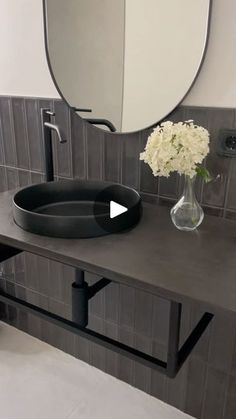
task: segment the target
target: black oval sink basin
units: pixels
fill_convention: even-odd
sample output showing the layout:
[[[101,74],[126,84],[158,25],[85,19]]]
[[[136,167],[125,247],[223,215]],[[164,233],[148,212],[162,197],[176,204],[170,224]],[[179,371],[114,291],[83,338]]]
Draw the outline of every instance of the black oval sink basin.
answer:
[[[95,237],[118,232],[132,227],[139,222],[141,214],[141,199],[139,194],[135,190],[119,184],[96,181],[62,180],[34,185],[25,188],[16,193],[13,199],[13,214],[16,224],[23,229],[33,233],[54,237],[69,238],[82,238]],[[118,215],[111,218],[111,202],[116,205],[126,207],[126,211]]]

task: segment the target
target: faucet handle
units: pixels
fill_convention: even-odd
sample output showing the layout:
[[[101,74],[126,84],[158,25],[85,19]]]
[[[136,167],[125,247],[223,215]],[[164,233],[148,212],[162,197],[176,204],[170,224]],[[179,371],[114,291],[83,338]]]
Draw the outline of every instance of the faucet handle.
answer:
[[[46,114],[51,116],[55,116],[55,112],[49,110],[45,110],[45,112]]]

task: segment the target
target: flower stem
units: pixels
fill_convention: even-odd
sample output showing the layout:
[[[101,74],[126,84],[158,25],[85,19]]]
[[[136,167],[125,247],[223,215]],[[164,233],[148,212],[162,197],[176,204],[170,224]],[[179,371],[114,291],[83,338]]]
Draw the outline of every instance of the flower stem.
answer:
[[[212,179],[212,177],[209,171],[203,166],[197,166],[196,170],[196,174],[201,177],[202,177],[205,182],[205,183],[209,183]]]

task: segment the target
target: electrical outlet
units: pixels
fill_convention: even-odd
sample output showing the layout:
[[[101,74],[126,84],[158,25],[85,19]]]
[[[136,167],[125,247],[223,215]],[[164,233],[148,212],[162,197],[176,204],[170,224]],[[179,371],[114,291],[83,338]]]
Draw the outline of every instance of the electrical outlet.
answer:
[[[219,133],[218,150],[217,150],[220,155],[228,157],[236,157],[236,129],[221,129]]]

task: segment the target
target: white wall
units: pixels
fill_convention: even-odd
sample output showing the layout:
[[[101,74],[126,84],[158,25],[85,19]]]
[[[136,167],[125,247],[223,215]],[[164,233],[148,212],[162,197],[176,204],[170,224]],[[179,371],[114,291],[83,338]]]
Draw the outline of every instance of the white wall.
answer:
[[[199,76],[195,84],[192,88],[185,100],[183,104],[201,106],[226,107],[236,107],[236,24],[235,20],[236,14],[236,0],[212,0],[213,4],[210,33],[209,44],[205,60]]]
[[[46,60],[44,48],[43,29],[42,0],[0,0],[0,38],[1,42],[0,59],[0,95],[7,95],[31,96],[46,97],[58,97],[58,94],[51,79]]]
[[[42,21],[42,0],[0,0],[0,37],[1,41],[0,62],[0,94],[12,95],[59,97],[51,80],[47,65],[44,51]],[[236,26],[235,22],[236,10],[236,0],[213,0],[213,13],[208,52],[200,74],[196,83],[183,103],[190,105],[236,107]]]

